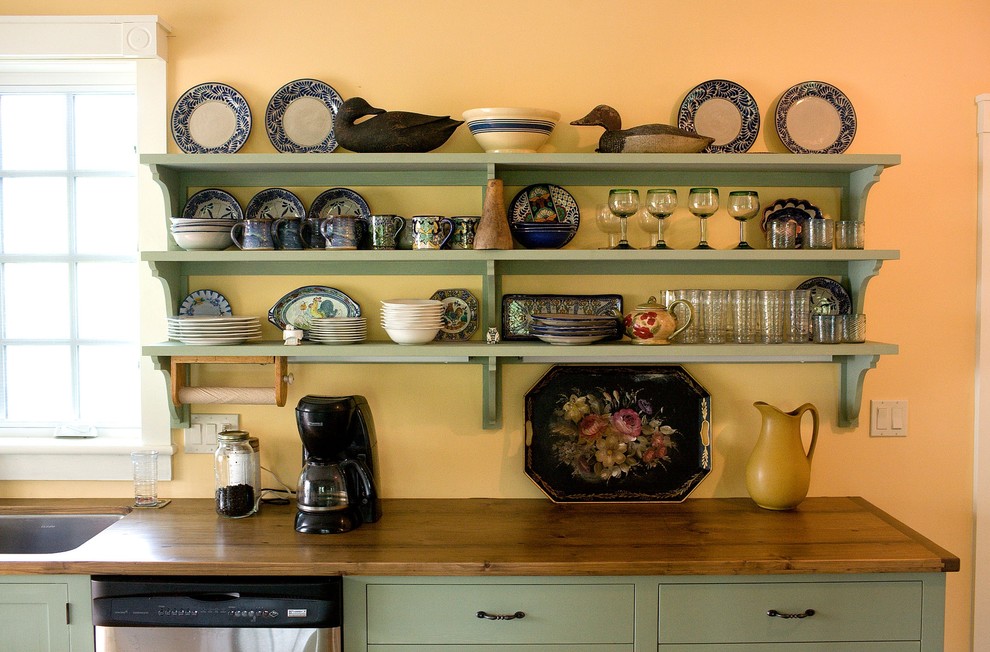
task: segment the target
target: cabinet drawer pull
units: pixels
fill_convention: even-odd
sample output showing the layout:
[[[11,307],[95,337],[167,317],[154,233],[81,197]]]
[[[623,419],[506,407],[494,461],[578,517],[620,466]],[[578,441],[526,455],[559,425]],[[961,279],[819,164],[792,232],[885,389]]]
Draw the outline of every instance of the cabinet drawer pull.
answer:
[[[524,618],[526,614],[522,611],[518,611],[512,614],[490,614],[484,611],[478,611],[476,614],[477,618],[481,618],[491,620],[511,620]]]
[[[771,609],[766,612],[769,617],[776,617],[786,619],[803,619],[815,615],[815,610],[811,609],[807,609],[803,612],[797,613],[780,612],[774,609]]]

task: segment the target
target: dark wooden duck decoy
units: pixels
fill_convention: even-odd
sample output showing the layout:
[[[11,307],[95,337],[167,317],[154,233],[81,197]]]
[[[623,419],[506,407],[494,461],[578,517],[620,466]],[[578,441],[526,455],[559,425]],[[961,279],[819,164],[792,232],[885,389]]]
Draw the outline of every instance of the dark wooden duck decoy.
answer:
[[[598,152],[609,153],[635,152],[640,153],[695,153],[700,152],[710,145],[714,139],[665,124],[647,124],[627,129],[621,129],[621,117],[615,109],[603,104],[597,106],[586,116],[569,124],[580,126],[600,126],[606,128],[599,141]]]
[[[373,153],[428,152],[444,144],[463,121],[454,120],[447,116],[435,116],[399,111],[388,111],[373,107],[361,97],[354,97],[343,102],[334,119],[334,132],[337,142],[343,147],[354,152]],[[374,116],[362,121],[356,122],[365,116]]]

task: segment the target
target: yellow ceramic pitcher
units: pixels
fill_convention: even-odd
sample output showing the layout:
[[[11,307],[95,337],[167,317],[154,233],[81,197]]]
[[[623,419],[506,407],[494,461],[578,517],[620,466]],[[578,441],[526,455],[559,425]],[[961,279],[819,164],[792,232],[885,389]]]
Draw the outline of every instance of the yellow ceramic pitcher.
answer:
[[[814,405],[807,403],[792,411],[786,413],[764,402],[757,402],[753,404],[760,412],[763,419],[760,435],[746,467],[746,486],[753,500],[761,507],[773,510],[785,510],[792,509],[802,502],[807,495],[810,484],[811,464],[817,440],[819,425],[819,414]],[[813,430],[809,448],[805,454],[801,433],[801,419],[805,412],[810,412],[813,418]]]

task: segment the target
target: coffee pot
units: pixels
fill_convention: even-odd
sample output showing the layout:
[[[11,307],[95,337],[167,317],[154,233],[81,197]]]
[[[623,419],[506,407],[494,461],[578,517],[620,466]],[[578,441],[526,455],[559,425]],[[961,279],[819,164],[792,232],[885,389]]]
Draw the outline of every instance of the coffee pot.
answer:
[[[673,301],[669,306],[665,306],[657,301],[656,297],[650,296],[647,302],[638,305],[633,312],[625,316],[623,321],[625,332],[635,344],[658,345],[666,345],[670,343],[670,338],[674,337],[686,329],[694,318],[694,307],[688,301],[681,299]],[[680,323],[673,311],[675,307],[683,304],[687,308],[687,319]]]

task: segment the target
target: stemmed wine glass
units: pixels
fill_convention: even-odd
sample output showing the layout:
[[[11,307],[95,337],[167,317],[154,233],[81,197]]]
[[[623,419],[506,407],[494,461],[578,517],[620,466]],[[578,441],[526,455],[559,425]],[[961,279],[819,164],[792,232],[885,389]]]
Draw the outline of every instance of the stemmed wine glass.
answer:
[[[745,229],[745,223],[757,215],[760,209],[760,200],[757,191],[746,190],[748,191],[734,191],[730,192],[727,206],[727,212],[735,219],[739,222],[739,243],[734,249],[753,249],[746,240]]]
[[[658,220],[658,240],[654,247],[656,249],[669,249],[668,245],[665,243],[663,234],[664,220],[673,213],[677,205],[677,195],[676,190],[655,188],[648,190],[646,203],[647,211]]]
[[[649,235],[651,241],[650,244],[650,248],[656,245],[658,241],[658,219],[646,210],[640,210],[636,221],[641,230]]]
[[[696,217],[700,218],[700,240],[698,245],[693,249],[700,249],[707,250],[713,248],[707,244],[707,218],[714,214],[719,208],[719,194],[717,188],[707,187],[698,187],[696,188],[691,188],[689,195],[689,209]]]
[[[639,195],[638,190],[632,189],[611,189],[609,195],[609,207],[612,212],[620,218],[620,242],[612,249],[634,249],[627,241],[627,218],[635,214],[639,209]]]
[[[620,218],[614,214],[607,205],[602,204],[597,207],[596,222],[597,228],[608,235],[608,249],[616,248],[615,235],[619,233],[620,229]]]

